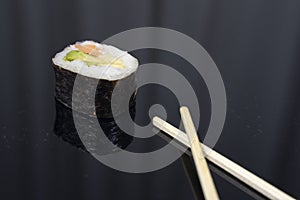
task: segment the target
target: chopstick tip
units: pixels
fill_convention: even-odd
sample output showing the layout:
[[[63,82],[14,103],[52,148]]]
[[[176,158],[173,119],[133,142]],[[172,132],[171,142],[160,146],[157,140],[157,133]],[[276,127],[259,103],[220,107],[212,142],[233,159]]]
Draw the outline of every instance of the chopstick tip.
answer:
[[[152,124],[157,127],[158,126],[164,121],[160,118],[161,117],[155,116],[152,118]]]
[[[155,120],[156,121],[160,118],[158,116],[154,116],[152,119],[152,124]]]
[[[181,106],[180,109],[181,114],[183,112],[187,112],[189,110],[187,106]]]

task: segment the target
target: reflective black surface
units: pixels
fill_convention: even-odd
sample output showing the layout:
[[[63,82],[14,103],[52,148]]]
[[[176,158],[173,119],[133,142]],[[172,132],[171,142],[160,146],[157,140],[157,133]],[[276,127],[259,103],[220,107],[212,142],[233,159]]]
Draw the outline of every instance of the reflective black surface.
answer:
[[[89,39],[101,41],[112,35],[131,28],[146,26],[162,26],[180,31],[192,37],[204,46],[218,66],[226,87],[228,110],[224,129],[215,149],[222,154],[295,197],[300,199],[300,193],[298,185],[300,165],[299,151],[300,112],[299,97],[299,59],[300,3],[296,1],[207,1],[155,1],[143,2],[130,0],[126,1],[65,1],[5,0],[0,2],[1,42],[1,60],[0,89],[1,93],[0,132],[0,199],[193,199],[195,195],[201,196],[201,191],[193,178],[196,174],[189,176],[185,169],[190,168],[187,161],[191,158],[185,156],[164,169],[144,174],[132,174],[116,171],[103,165],[86,152],[72,145],[55,135],[54,130],[56,111],[54,93],[55,79],[51,61],[52,56],[67,45],[78,40]],[[168,64],[185,75],[192,84],[200,100],[201,118],[199,132],[202,139],[209,123],[210,103],[207,89],[201,77],[196,75],[187,62],[173,54],[152,50],[132,52],[142,63],[153,62]],[[168,119],[173,123],[177,123],[180,118],[176,109],[178,104],[171,94],[165,99],[166,89],[153,87],[141,89],[137,107],[136,120],[142,125],[148,123],[150,119],[146,110],[150,104],[159,102],[168,103]],[[249,199],[263,198],[218,169],[211,166],[221,199]],[[158,135],[150,140],[132,139],[142,144],[141,152],[165,145],[165,140]],[[193,173],[192,169],[187,171]]]

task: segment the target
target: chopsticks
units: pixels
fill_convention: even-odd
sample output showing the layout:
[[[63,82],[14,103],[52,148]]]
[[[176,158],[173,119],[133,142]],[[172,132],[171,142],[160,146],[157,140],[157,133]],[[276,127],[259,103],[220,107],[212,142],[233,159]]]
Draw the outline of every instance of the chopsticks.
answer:
[[[203,192],[205,199],[210,200],[217,200],[219,199],[218,194],[209,169],[201,146],[191,117],[189,111],[187,107],[181,107],[180,110],[182,120],[188,137],[192,153],[196,168]]]
[[[235,163],[217,152],[203,144],[202,143],[202,148],[205,155],[207,159],[216,165],[235,177],[270,199],[281,199],[290,200],[294,199],[294,198],[283,192],[254,174]],[[154,126],[158,128],[188,147],[190,147],[189,140],[186,134],[182,131],[173,126],[172,125],[156,116],[152,121]]]

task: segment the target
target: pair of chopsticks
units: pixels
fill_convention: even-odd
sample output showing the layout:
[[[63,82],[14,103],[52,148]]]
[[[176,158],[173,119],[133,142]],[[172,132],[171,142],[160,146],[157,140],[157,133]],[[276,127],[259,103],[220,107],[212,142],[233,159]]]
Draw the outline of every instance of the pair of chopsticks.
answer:
[[[246,184],[270,199],[280,199],[289,200],[294,198],[285,193],[257,176],[210,148],[205,145],[200,143],[193,123],[189,112],[186,107],[181,107],[180,112],[186,133],[185,133],[163,120],[158,117],[153,117],[153,125],[166,133],[180,142],[186,146],[191,148],[192,153],[203,192],[206,199],[219,199],[217,192],[210,174],[210,172],[206,162],[205,157],[210,161],[227,172]]]

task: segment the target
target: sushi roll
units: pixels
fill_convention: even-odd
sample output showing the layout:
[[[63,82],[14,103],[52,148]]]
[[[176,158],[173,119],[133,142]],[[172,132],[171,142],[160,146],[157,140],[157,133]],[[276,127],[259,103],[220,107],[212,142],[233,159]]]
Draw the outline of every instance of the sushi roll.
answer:
[[[133,93],[128,104],[127,95],[128,91],[135,91],[136,87],[135,73],[138,67],[138,60],[128,53],[110,45],[100,44],[93,41],[85,41],[81,42],[78,42],[65,48],[64,50],[56,54],[52,60],[56,79],[55,96],[57,101],[74,110],[89,115],[96,116],[102,118],[113,118],[112,107],[114,108],[114,115],[120,115],[126,110],[126,106],[130,107],[135,106],[135,93]],[[75,80],[78,75],[83,80],[85,84],[81,85],[79,91],[76,95],[78,103],[72,104],[73,87]],[[112,105],[112,96],[114,89],[117,89],[118,101]],[[94,84],[96,81],[97,87],[96,91],[93,90],[90,84]],[[93,106],[91,104],[86,102],[93,102]],[[77,107],[71,106],[76,105]]]

